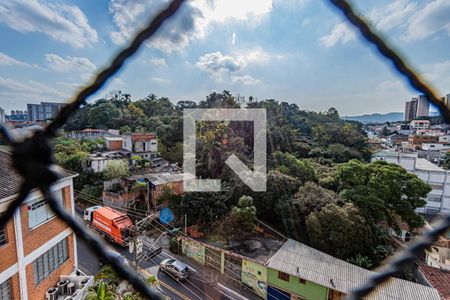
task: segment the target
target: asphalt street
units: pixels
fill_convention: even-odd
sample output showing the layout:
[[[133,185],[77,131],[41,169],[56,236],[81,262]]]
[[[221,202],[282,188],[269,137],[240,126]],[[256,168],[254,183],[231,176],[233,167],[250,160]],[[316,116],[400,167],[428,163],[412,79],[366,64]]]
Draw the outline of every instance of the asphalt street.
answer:
[[[161,284],[161,291],[172,299],[227,299],[242,300],[246,298],[232,292],[225,287],[216,285],[209,284],[202,279],[200,272],[191,267],[190,275],[187,280],[180,282],[163,272],[158,272],[158,265],[163,260],[172,256],[164,250],[163,252],[152,259],[140,262],[139,267],[149,270],[153,274],[157,273],[157,277]],[[81,239],[77,239],[78,261],[79,267],[82,272],[92,275],[96,274],[100,269],[100,263],[98,258],[87,246]],[[128,250],[115,245],[110,245],[114,250],[120,253],[130,261],[134,260],[134,254],[130,253]],[[149,250],[144,248],[144,251]]]

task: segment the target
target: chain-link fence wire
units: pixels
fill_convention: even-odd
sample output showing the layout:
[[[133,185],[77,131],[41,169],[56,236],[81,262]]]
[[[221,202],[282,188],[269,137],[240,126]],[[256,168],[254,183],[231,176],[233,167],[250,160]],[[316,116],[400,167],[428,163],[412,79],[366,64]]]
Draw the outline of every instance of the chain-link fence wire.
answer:
[[[369,27],[363,18],[359,17],[348,2],[344,0],[329,0],[345,17],[348,21],[356,27],[367,41],[375,46],[379,53],[390,61],[394,67],[409,83],[413,88],[425,95],[427,99],[437,107],[444,118],[448,123],[450,120],[450,112],[447,106],[440,99],[428,84],[423,81],[391,46]],[[450,228],[450,215],[446,215],[433,225],[433,229],[426,232],[418,239],[409,245],[407,249],[403,251],[390,260],[385,267],[371,277],[361,286],[355,289],[346,299],[360,299],[368,295],[379,285],[385,282],[392,276],[398,273],[411,263],[413,263],[418,255],[428,248],[443,234]]]
[[[26,139],[22,142],[15,141],[4,125],[0,124],[0,133],[12,148],[12,155],[13,165],[22,176],[24,180],[18,196],[8,207],[6,211],[0,216],[0,227],[4,226],[25,199],[31,190],[39,189],[48,201],[52,209],[60,219],[64,220],[72,229],[77,236],[85,241],[90,248],[104,261],[112,266],[119,276],[129,281],[137,291],[149,299],[163,299],[162,294],[149,286],[139,275],[123,264],[117,256],[113,255],[104,242],[97,238],[85,228],[85,226],[65,210],[63,206],[56,201],[49,188],[58,178],[54,169],[51,142],[59,130],[73,113],[83,104],[85,104],[87,98],[97,91],[122,67],[126,60],[135,54],[142,44],[156,32],[166,20],[173,16],[185,0],[173,0],[168,6],[157,15],[143,30],[139,32],[127,48],[118,53],[109,66],[98,74],[92,83],[80,91],[73,101],[64,107],[58,114],[53,122],[42,131],[37,132],[31,137]]]
[[[51,141],[56,136],[58,130],[65,124],[68,119],[81,105],[85,103],[87,98],[96,92],[121,68],[128,58],[133,56],[146,39],[150,38],[166,20],[173,16],[185,0],[174,0],[155,17],[146,28],[139,32],[132,42],[114,58],[109,66],[98,74],[93,82],[79,92],[72,102],[65,106],[58,114],[52,123],[43,130],[36,132],[33,136],[22,141],[15,141],[5,126],[0,123],[0,133],[6,141],[12,148],[12,155],[13,165],[24,179],[23,183],[16,199],[10,203],[7,209],[0,217],[0,227],[5,226],[7,221],[12,218],[14,213],[24,201],[32,189],[39,189],[47,200],[58,217],[67,223],[78,237],[84,240],[87,244],[102,260],[111,265],[121,277],[129,281],[135,289],[150,299],[162,299],[162,295],[147,285],[144,280],[127,266],[123,265],[119,258],[111,253],[103,241],[99,239],[86,229],[84,225],[67,212],[62,205],[58,203],[48,188],[58,179],[54,168]],[[351,23],[357,27],[366,40],[376,46],[377,50],[393,64],[395,68],[410,84],[414,88],[425,95],[429,101],[436,105],[443,117],[450,122],[450,111],[433,91],[378,34],[373,31],[361,17],[357,16],[348,2],[344,0],[329,0],[347,19]],[[371,277],[365,284],[355,289],[348,299],[359,299],[370,294],[375,288],[403,269],[408,264],[414,261],[417,255],[430,246],[444,233],[450,228],[450,216],[445,216],[420,238],[414,242],[404,251],[391,260],[385,268]]]

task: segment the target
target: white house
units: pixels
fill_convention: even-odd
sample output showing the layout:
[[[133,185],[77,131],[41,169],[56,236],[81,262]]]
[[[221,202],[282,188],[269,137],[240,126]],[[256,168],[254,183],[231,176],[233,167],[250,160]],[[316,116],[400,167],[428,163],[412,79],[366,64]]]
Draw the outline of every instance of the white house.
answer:
[[[450,171],[447,171],[432,163],[422,158],[418,158],[417,153],[407,153],[388,151],[381,151],[373,155],[372,161],[382,160],[387,162],[396,164],[401,166],[409,172],[416,174],[421,179],[432,187],[432,191],[427,195],[427,203],[424,208],[418,209],[418,212],[429,213],[450,213]]]

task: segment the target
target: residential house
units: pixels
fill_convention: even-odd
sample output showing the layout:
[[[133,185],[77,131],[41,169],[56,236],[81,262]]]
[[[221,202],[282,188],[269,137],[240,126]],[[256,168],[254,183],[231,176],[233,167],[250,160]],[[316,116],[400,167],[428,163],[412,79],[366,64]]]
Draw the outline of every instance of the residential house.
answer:
[[[450,144],[448,143],[422,143],[422,147],[421,145],[422,150],[429,151],[437,151],[446,150],[450,149]]]
[[[152,158],[156,157],[157,151],[157,139],[155,134],[147,132],[145,133],[136,132],[128,135],[123,135],[123,144],[122,148],[130,153],[130,157],[138,155],[145,159],[149,160]]]
[[[149,174],[145,178],[149,183],[150,200],[155,202],[162,196],[166,190],[170,191],[172,194],[177,195],[184,193],[184,187],[186,182],[195,179],[194,175],[187,173],[156,173],[154,174]]]
[[[98,152],[90,154],[82,163],[83,170],[87,172],[97,173],[100,172],[104,171],[110,161],[120,159],[124,159],[124,154],[119,151],[109,151],[105,152]]]
[[[411,126],[412,126],[414,130],[428,130],[430,127],[430,121],[428,120],[412,120],[411,122]]]
[[[426,250],[425,251],[425,261],[428,266],[436,268],[443,270],[446,270],[450,272],[450,248],[448,247],[443,247],[434,245],[430,248]]]
[[[119,207],[126,209],[136,206],[142,209],[150,210],[155,210],[157,206],[159,198],[164,195],[166,190],[175,195],[179,195],[184,193],[184,185],[188,181],[194,179],[194,175],[187,173],[148,173],[135,175],[125,178],[115,179],[104,182],[103,201],[104,204]]]
[[[288,239],[283,245],[267,262],[267,300],[307,299],[323,300],[332,299],[343,299],[344,295],[348,295],[354,289],[361,286],[377,273],[359,267],[291,239]],[[436,289],[409,281],[392,278],[378,288],[364,299],[430,299],[441,299]]]
[[[105,148],[109,151],[119,151],[122,149],[123,143],[123,138],[119,136],[110,137],[108,136],[106,137],[104,137],[105,143]]]
[[[450,300],[450,274],[448,271],[444,271],[437,268],[431,267],[424,264],[419,264],[415,273],[417,280],[421,283],[429,286],[435,288],[438,292],[442,300]]]
[[[0,299],[44,299],[48,290],[56,285],[63,278],[74,278],[78,268],[77,256],[76,237],[71,228],[61,220],[57,218],[47,202],[38,191],[32,191],[14,215],[0,231]],[[23,179],[11,166],[10,153],[0,151],[0,210],[0,214],[5,211],[11,202],[16,199]],[[73,179],[77,174],[59,168],[57,172],[59,180],[51,186],[51,190],[56,199],[69,211],[75,216],[73,193]],[[80,291],[76,299],[80,299],[87,287]],[[93,279],[89,277],[86,281],[92,283]]]
[[[261,298],[271,300],[303,299],[308,300],[327,300],[342,299],[357,287],[361,286],[372,276],[376,273],[351,264],[291,239],[275,239],[264,234],[263,236],[250,238],[243,247],[235,246],[222,248],[216,244],[208,243],[183,236],[179,237],[182,247],[182,253],[198,262],[240,282]],[[440,299],[438,292],[431,287],[396,278],[392,278],[364,299],[388,300],[395,299],[402,300],[419,299],[436,300]]]
[[[422,144],[425,143],[436,143],[439,141],[439,137],[436,135],[416,134],[412,135],[409,135],[408,140],[408,142],[409,144],[417,149],[422,149]]]
[[[116,130],[112,130],[112,129],[107,130],[95,129],[88,128],[80,131],[73,131],[66,134],[65,137],[79,140],[86,139],[96,139],[108,137],[118,137],[120,133]]]
[[[372,161],[381,160],[399,165],[406,169],[409,172],[416,174],[421,179],[432,187],[432,191],[428,194],[426,199],[427,203],[424,208],[417,209],[418,212],[425,213],[450,213],[450,171],[447,171],[423,158],[418,158],[417,153],[407,153],[388,151],[381,151],[373,155]]]
[[[155,209],[155,205],[150,204],[149,197],[148,184],[143,180],[136,178],[131,177],[127,178],[120,178],[104,181],[104,189],[102,194],[103,204],[119,208],[125,211],[134,207],[150,211]]]
[[[391,147],[401,147],[403,143],[408,141],[408,137],[407,135],[395,134],[391,134],[385,138],[386,140],[386,146]]]

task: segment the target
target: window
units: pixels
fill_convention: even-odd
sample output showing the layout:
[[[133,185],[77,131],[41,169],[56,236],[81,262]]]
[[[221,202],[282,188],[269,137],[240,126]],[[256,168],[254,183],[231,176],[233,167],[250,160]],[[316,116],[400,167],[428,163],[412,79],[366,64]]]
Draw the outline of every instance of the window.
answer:
[[[437,184],[431,184],[429,185],[433,188],[431,189],[435,189],[442,190],[443,189],[443,185]]]
[[[299,283],[304,284],[306,284],[306,280],[301,278],[299,278]]]
[[[289,274],[279,271],[278,274],[278,279],[289,282]]]
[[[34,281],[35,287],[46,278],[50,275],[50,273],[56,269],[68,259],[68,252],[67,237],[54,246],[46,252],[40,256],[33,262]]]
[[[27,204],[28,211],[29,225],[29,230],[35,227],[56,216],[51,209],[46,199],[37,199]],[[63,190],[61,189],[52,193],[59,202],[60,200],[60,204],[63,204]]]
[[[0,228],[0,246],[2,246],[6,244],[7,244],[7,243],[6,226]],[[1,300],[1,297],[0,299]]]
[[[442,198],[437,196],[431,196],[426,199],[430,202],[436,202],[440,203],[442,200]]]
[[[12,299],[11,292],[11,288],[10,279],[7,279],[6,281],[0,284],[0,300],[8,300]]]

